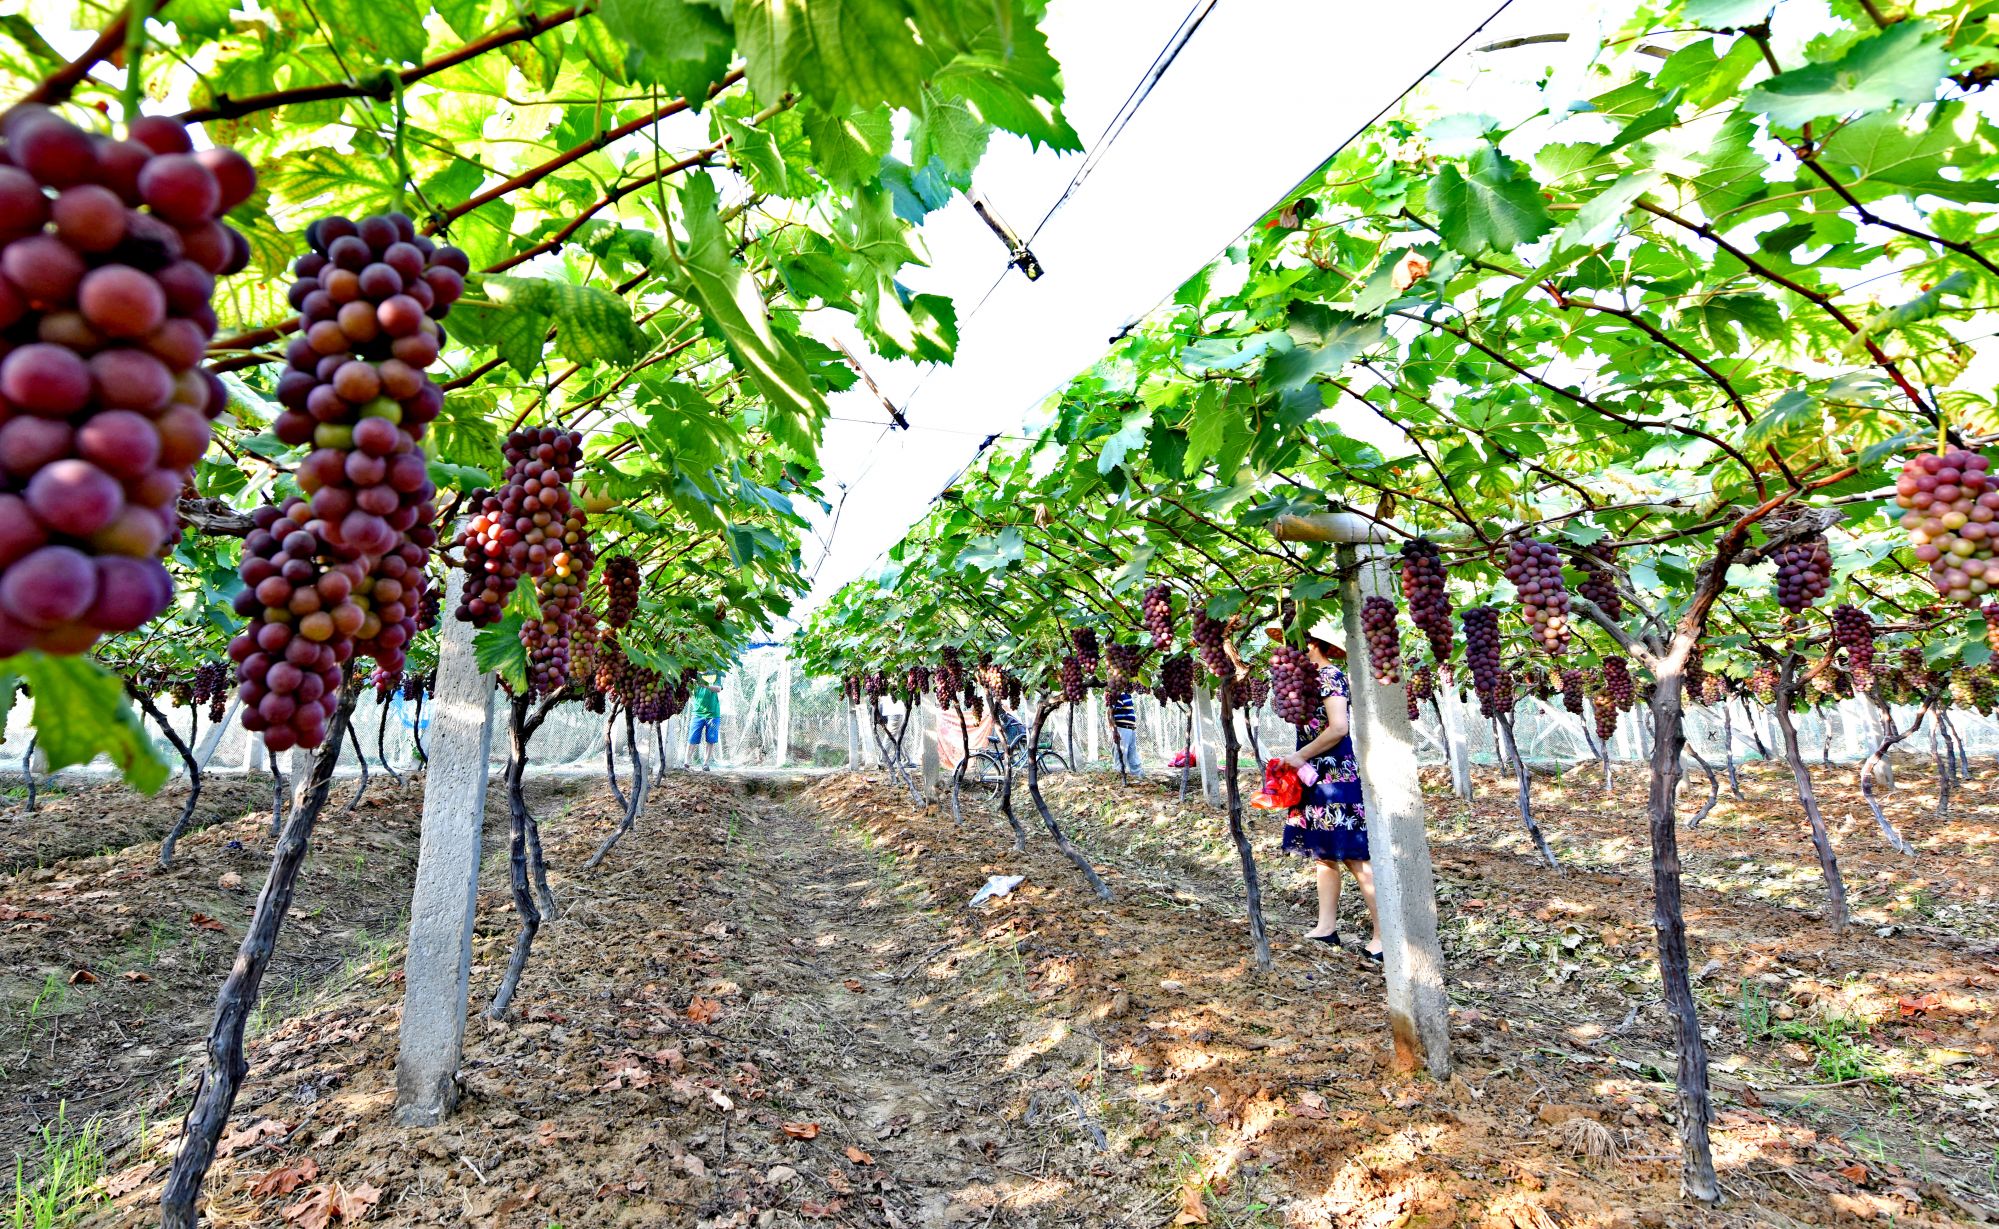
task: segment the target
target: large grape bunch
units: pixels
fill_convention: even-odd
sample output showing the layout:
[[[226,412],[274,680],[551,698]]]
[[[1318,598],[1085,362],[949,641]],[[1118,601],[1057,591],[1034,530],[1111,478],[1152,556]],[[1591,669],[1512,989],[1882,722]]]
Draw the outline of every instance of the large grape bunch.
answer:
[[[1281,644],[1273,650],[1270,667],[1272,710],[1279,719],[1296,727],[1306,727],[1316,723],[1322,708],[1318,674],[1306,652],[1288,644]]]
[[[249,246],[219,217],[249,197],[256,179],[248,161],[226,147],[195,152],[183,126],[163,117],[140,117],[122,139],[88,133],[41,106],[17,106],[0,124],[0,447],[0,657],[33,648],[54,654],[81,654],[103,634],[136,630],[172,601],[171,583],[159,558],[180,529],[176,502],[227,401],[221,381],[200,366],[217,321],[210,304],[216,276],[242,270]]]
[[[1209,616],[1203,604],[1196,604],[1192,609],[1192,637],[1203,665],[1209,674],[1217,678],[1232,677],[1233,665],[1226,650],[1226,623]]]
[[[510,596],[522,576],[537,577],[563,548],[573,504],[569,488],[582,447],[581,434],[544,426],[510,433],[502,450],[508,465],[500,492],[474,491],[472,500],[476,508],[457,538],[467,576],[456,618],[476,626],[490,625],[501,619]]]
[[[1247,682],[1245,705],[1251,709],[1261,708],[1267,701],[1271,692],[1271,685],[1268,675],[1261,671],[1250,673]]]
[[[1781,542],[1770,554],[1777,566],[1776,595],[1780,606],[1793,613],[1801,612],[1825,594],[1830,580],[1831,559],[1825,538],[1817,533]]]
[[[862,682],[863,694],[871,700],[877,700],[886,695],[888,688],[887,674],[879,669],[871,669],[863,675]]]
[[[1560,556],[1554,546],[1545,542],[1515,539],[1509,546],[1504,575],[1516,586],[1530,630],[1536,642],[1552,654],[1566,653],[1570,638],[1569,619],[1570,597],[1564,585]]]
[[[1621,619],[1623,612],[1623,599],[1617,586],[1608,550],[1600,546],[1593,546],[1578,553],[1575,558],[1576,565],[1584,575],[1577,588],[1577,594],[1594,605],[1613,621]]]
[[[363,557],[370,564],[356,582],[356,596],[369,610],[353,650],[391,673],[401,673],[408,643],[417,633],[428,588],[424,569],[436,540],[434,496],[421,441],[444,403],[442,391],[423,370],[435,361],[443,330],[437,323],[462,291],[463,254],[418,235],[406,215],[390,214],[355,220],[337,216],[318,220],[305,229],[310,250],[296,260],[289,300],[300,313],[300,334],[287,347],[288,368],[277,384],[282,411],[272,427],[281,443],[312,446],[294,474],[334,561]]]
[[[614,629],[627,626],[636,613],[641,585],[640,569],[637,559],[629,555],[618,555],[605,562],[603,577],[607,593],[606,620]]]
[[[939,704],[948,707],[957,703],[965,682],[961,652],[956,646],[944,646],[940,654],[940,664],[936,669],[933,677]]]
[[[1173,639],[1173,614],[1170,588],[1163,583],[1147,588],[1142,598],[1142,613],[1144,623],[1151,635],[1154,649],[1161,652],[1171,650]]]
[[[1709,674],[1705,662],[1703,645],[1696,640],[1689,653],[1683,670],[1683,695],[1689,702],[1703,703],[1702,697],[1707,690]]]
[[[1163,659],[1161,663],[1161,685],[1168,700],[1191,704],[1194,697],[1194,675],[1192,658],[1185,654],[1176,654]]]
[[[1099,637],[1097,631],[1090,627],[1079,627],[1071,630],[1070,637],[1072,647],[1086,675],[1094,676],[1098,670],[1101,653]]]
[[[1619,721],[1620,709],[1607,686],[1593,694],[1593,711],[1595,731],[1599,742],[1606,743],[1615,736]]]
[[[527,652],[530,684],[536,694],[549,695],[563,690],[568,683],[573,639],[587,610],[583,600],[594,557],[588,534],[587,518],[582,508],[572,503],[562,525],[562,533],[541,571],[532,579],[540,616],[523,624],[522,639]]]
[[[1602,674],[1604,689],[1617,711],[1630,711],[1635,704],[1636,692],[1634,681],[1625,658],[1613,655],[1605,657],[1602,664]]]
[[[223,718],[230,691],[229,670],[222,662],[208,662],[197,668],[194,678],[194,701],[198,704],[208,704],[210,720],[219,722]]]
[[[1999,654],[1999,601],[1990,601],[1981,610],[1985,620],[1985,638],[1988,646],[1995,654]]]
[[[1948,600],[1971,605],[1999,584],[1999,561],[1994,561],[1995,539],[1999,539],[1999,485],[1991,480],[1989,459],[1972,450],[1952,449],[1911,458],[1896,483],[1896,504],[1905,510],[1900,523],[1908,531],[1918,559],[1929,565],[1930,576],[1939,593]]]
[[[1564,709],[1573,715],[1582,716],[1586,710],[1586,698],[1587,682],[1585,672],[1578,668],[1565,668],[1559,673],[1560,687]]]
[[[1060,667],[1060,680],[1064,701],[1072,705],[1081,703],[1086,696],[1085,672],[1078,656],[1074,653],[1063,656]]]
[[[1493,705],[1493,696],[1502,668],[1499,629],[1499,615],[1497,609],[1487,606],[1468,608],[1460,616],[1466,639],[1466,658],[1472,677],[1474,689],[1489,716]]]
[[[1439,549],[1426,538],[1404,542],[1401,552],[1401,583],[1405,602],[1412,622],[1425,636],[1431,648],[1433,660],[1441,665],[1449,659],[1453,643],[1452,608],[1447,589],[1447,577]]]
[[[1375,682],[1391,687],[1399,682],[1402,661],[1402,645],[1395,604],[1387,596],[1368,596],[1363,602],[1361,616],[1371,672]]]
[[[1141,646],[1112,641],[1105,650],[1108,663],[1109,686],[1112,691],[1121,693],[1131,690],[1138,678],[1144,651]]]
[[[1775,703],[1776,689],[1779,681],[1777,669],[1767,664],[1761,664],[1754,669],[1747,680],[1746,685],[1758,702],[1767,706]]]
[[[1900,657],[1901,668],[1908,685],[1924,698],[1934,694],[1944,681],[1938,673],[1930,668],[1922,648],[1912,646],[1902,650]]]
[[[1510,717],[1517,703],[1515,674],[1510,670],[1501,668],[1496,675],[1490,697],[1481,697],[1482,715],[1490,717]]]
[[[1875,623],[1868,614],[1850,605],[1840,605],[1831,611],[1833,648],[1843,650],[1854,688],[1861,692],[1871,691],[1875,683]]]

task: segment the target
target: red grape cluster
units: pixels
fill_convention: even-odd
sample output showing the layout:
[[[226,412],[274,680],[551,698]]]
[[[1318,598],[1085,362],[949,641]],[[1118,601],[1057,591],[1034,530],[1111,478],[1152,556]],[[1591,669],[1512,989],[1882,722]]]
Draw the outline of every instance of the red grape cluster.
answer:
[[[1434,693],[1435,683],[1433,669],[1428,664],[1420,664],[1412,653],[1405,661],[1404,666],[1410,671],[1409,684],[1405,691],[1406,715],[1412,724],[1420,719],[1419,701],[1428,700]]]
[[[1765,705],[1773,704],[1779,679],[1775,668],[1766,664],[1756,666],[1747,680],[1746,685],[1758,701]]]
[[[1833,649],[1844,649],[1847,667],[1852,677],[1854,687],[1861,692],[1872,691],[1875,681],[1875,623],[1868,614],[1850,605],[1840,605],[1831,611]]]
[[[933,677],[939,704],[948,707],[958,703],[960,694],[965,685],[962,657],[959,649],[954,646],[946,646],[940,651],[941,663],[936,669]]]
[[[1167,700],[1191,704],[1194,697],[1194,675],[1192,658],[1185,654],[1177,654],[1163,659],[1161,663],[1161,685]]]
[[[847,704],[856,705],[860,703],[862,698],[862,681],[859,675],[851,674],[843,677],[842,682],[843,694]]]
[[[888,685],[886,673],[878,669],[871,669],[862,676],[862,689],[864,696],[870,699],[879,699],[887,693]]]
[[[604,581],[607,592],[606,620],[614,629],[627,626],[636,613],[641,585],[640,567],[637,560],[629,555],[620,555],[607,560],[604,571]]]
[[[1268,700],[1271,690],[1270,680],[1265,673],[1258,671],[1250,674],[1247,679],[1245,705],[1251,709],[1260,708]]]
[[[441,615],[442,596],[438,585],[427,579],[424,588],[419,608],[417,627],[418,632],[428,631],[435,628]]]
[[[195,704],[206,703],[209,707],[211,721],[218,721],[222,719],[229,694],[229,671],[222,662],[207,662],[196,669],[193,680],[192,697]]]
[[[1559,673],[1560,687],[1565,710],[1571,714],[1580,716],[1585,713],[1586,677],[1580,668],[1565,668]]]
[[[1144,652],[1143,647],[1112,641],[1106,649],[1109,671],[1109,687],[1114,692],[1128,692],[1137,681]]]
[[[1986,603],[1982,612],[1986,622],[1985,637],[1988,646],[1995,654],[1999,654],[1999,600]]]
[[[1170,588],[1163,583],[1147,589],[1142,598],[1142,612],[1144,624],[1151,634],[1154,649],[1163,653],[1171,648],[1173,639],[1173,612]]]
[[[546,695],[561,691],[569,683],[572,640],[585,613],[584,594],[594,555],[588,536],[587,518],[582,508],[572,504],[562,526],[562,533],[541,571],[534,576],[533,584],[540,615],[522,626],[522,639],[527,651],[531,687],[536,693]]]
[[[1233,665],[1226,651],[1226,626],[1223,621],[1209,617],[1204,604],[1196,604],[1192,610],[1192,636],[1203,665],[1210,674],[1218,678],[1230,677],[1233,672]]]
[[[1417,539],[1404,543],[1401,552],[1401,581],[1404,598],[1413,624],[1425,635],[1431,648],[1433,660],[1441,664],[1449,659],[1453,643],[1453,630],[1450,619],[1452,608],[1447,589],[1447,577],[1439,549],[1427,539]]]
[[[1921,647],[1912,646],[1902,650],[1900,657],[1901,669],[1907,684],[1920,695],[1927,697],[1936,691],[1943,683],[1942,677],[1930,668]]]
[[[1776,590],[1778,603],[1786,610],[1795,613],[1805,609],[1826,592],[1831,572],[1831,560],[1826,541],[1821,533],[1784,541],[1772,551],[1771,557],[1777,566]]]
[[[1098,634],[1093,627],[1080,627],[1071,630],[1070,637],[1072,647],[1081,664],[1083,671],[1086,675],[1095,675],[1098,669],[1101,652]]]
[[[1465,610],[1461,615],[1466,641],[1466,658],[1472,677],[1474,689],[1480,700],[1482,709],[1492,710],[1493,694],[1502,670],[1498,612],[1494,607],[1480,606]]]
[[[909,667],[905,673],[905,691],[909,702],[913,704],[928,690],[932,673],[928,667],[918,665]]]
[[[1609,551],[1600,546],[1592,546],[1576,554],[1575,563],[1584,575],[1577,589],[1578,595],[1596,606],[1612,621],[1620,620],[1623,613],[1623,598],[1617,586]]]
[[[1023,684],[1018,677],[1010,673],[1005,673],[1002,678],[1001,683],[1002,696],[1009,708],[1018,708],[1023,700]]]
[[[1554,546],[1546,542],[1516,539],[1509,546],[1504,575],[1516,585],[1534,640],[1552,654],[1560,655],[1566,651],[1570,637],[1568,622],[1570,598],[1563,581],[1561,560]]]
[[[473,491],[471,500],[479,510],[469,518],[458,539],[467,575],[463,598],[454,616],[477,627],[497,622],[521,576],[537,577],[563,548],[573,506],[569,488],[582,447],[581,434],[547,427],[516,431],[507,438],[503,452],[508,463],[504,486],[499,492]]]
[[[339,215],[318,220],[305,229],[310,250],[295,261],[288,301],[300,314],[301,331],[287,347],[288,370],[278,379],[277,396],[284,408],[273,427],[282,443],[351,451],[368,421],[382,418],[420,437],[422,425],[434,420],[444,404],[442,391],[424,372],[436,360],[443,338],[441,320],[461,294],[469,260],[462,251],[418,234],[408,216],[395,212],[354,221]],[[380,484],[357,475],[352,485],[358,503],[360,492]]]
[[[1296,727],[1304,727],[1316,723],[1322,708],[1318,673],[1305,651],[1283,643],[1272,652],[1270,670],[1273,712],[1282,720]]]
[[[261,735],[272,752],[321,745],[345,666],[355,653],[357,639],[370,630],[379,633],[382,624],[360,587],[376,561],[324,536],[338,531],[314,516],[306,500],[294,496],[281,507],[262,506],[253,513],[254,530],[244,539],[240,573],[245,584],[235,606],[250,624],[230,642],[229,656],[236,662],[244,728]]]
[[[1593,698],[1593,712],[1595,729],[1599,742],[1606,743],[1616,735],[1620,710],[1607,690],[1598,691]]]
[[[1608,656],[1603,659],[1602,670],[1604,688],[1614,707],[1620,711],[1630,711],[1635,704],[1636,690],[1626,659],[1620,656]]]
[[[402,675],[400,671],[391,672],[378,665],[371,673],[367,683],[375,690],[378,701],[384,701],[396,692],[401,685]]]
[[[1896,505],[1906,510],[1900,523],[1909,532],[1917,558],[1929,565],[1931,578],[1939,593],[1950,601],[1971,604],[1999,583],[1999,562],[1994,561],[1995,539],[1999,539],[1999,485],[1991,480],[1989,459],[1973,450],[1953,449],[1914,457],[1906,463],[1897,483]]]
[[[1367,597],[1363,603],[1361,616],[1371,670],[1376,683],[1391,687],[1399,682],[1402,654],[1401,635],[1397,621],[1396,607],[1391,599],[1379,595]]]
[[[179,532],[176,502],[227,401],[221,381],[200,366],[217,321],[210,304],[216,276],[239,272],[248,260],[248,244],[219,218],[251,195],[256,178],[247,160],[226,147],[195,152],[183,126],[167,117],[140,117],[122,139],[87,133],[43,106],[22,105],[0,118],[0,501],[0,657],[32,648],[55,654],[80,654],[105,633],[131,631],[158,615],[172,600],[172,585],[158,557]]]
[[[1063,657],[1060,668],[1060,681],[1065,702],[1073,705],[1081,703],[1087,694],[1084,669],[1077,655],[1070,654]]]
[[[1511,670],[1501,669],[1497,674],[1490,694],[1481,696],[1481,714],[1488,717],[1511,715],[1517,702],[1515,676]]]
[[[1683,696],[1690,702],[1698,703],[1706,689],[1709,675],[1705,664],[1703,647],[1697,640],[1689,652],[1683,671]]]

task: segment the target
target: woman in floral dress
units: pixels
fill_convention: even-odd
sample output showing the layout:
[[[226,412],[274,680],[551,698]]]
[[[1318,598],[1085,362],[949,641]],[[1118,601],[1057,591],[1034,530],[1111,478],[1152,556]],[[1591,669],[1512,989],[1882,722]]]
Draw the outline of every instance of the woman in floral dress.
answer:
[[[1371,870],[1362,787],[1350,731],[1349,683],[1335,659],[1345,659],[1344,651],[1314,635],[1307,639],[1308,655],[1318,670],[1324,712],[1300,732],[1300,747],[1283,760],[1294,768],[1311,765],[1317,777],[1304,791],[1299,805],[1291,810],[1283,834],[1283,850],[1315,859],[1319,914],[1317,924],[1305,937],[1339,947],[1347,945],[1337,928],[1342,866],[1355,877],[1375,931],[1361,950],[1370,960],[1381,961],[1374,887]]]

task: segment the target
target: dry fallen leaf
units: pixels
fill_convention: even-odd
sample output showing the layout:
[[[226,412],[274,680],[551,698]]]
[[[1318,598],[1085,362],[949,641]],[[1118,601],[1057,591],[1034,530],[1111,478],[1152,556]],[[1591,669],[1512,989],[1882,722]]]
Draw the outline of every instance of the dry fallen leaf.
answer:
[[[865,989],[864,984],[857,979],[849,978],[843,981],[844,987],[851,992],[856,993],[864,993]]]
[[[319,1169],[315,1160],[309,1156],[300,1158],[262,1175],[252,1184],[251,1193],[256,1198],[267,1198],[274,1195],[289,1195],[300,1186],[318,1177]]]
[[[845,1148],[845,1154],[848,1160],[857,1165],[874,1165],[874,1159],[872,1155],[855,1146],[850,1145]]]
[[[238,890],[242,888],[243,884],[242,876],[237,872],[229,871],[222,874],[218,880],[218,886],[225,890]]]
[[[76,969],[70,976],[67,983],[73,986],[80,985],[96,984],[99,979],[95,974],[86,969]]]
[[[331,1225],[356,1223],[365,1218],[372,1207],[380,1200],[381,1192],[377,1187],[364,1183],[350,1190],[337,1181],[313,1187],[301,1201],[284,1210],[281,1214],[285,1220],[293,1221],[303,1229],[327,1229]]]
[[[696,995],[689,1001],[685,1013],[688,1019],[698,1024],[707,1024],[712,1022],[723,1012],[722,1004],[716,999]]]
[[[286,1134],[290,1128],[283,1121],[271,1118],[262,1118],[236,1131],[224,1136],[217,1148],[217,1157],[226,1157],[244,1149],[261,1143],[265,1140]]]
[[[844,1207],[844,1200],[836,1198],[822,1203],[808,1199],[801,1204],[799,1210],[801,1215],[813,1219],[833,1217]]]
[[[216,919],[203,913],[197,912],[191,914],[190,920],[194,926],[219,932],[226,932],[226,926]]]
[[[1208,1216],[1203,1202],[1200,1188],[1196,1186],[1184,1187],[1181,1193],[1181,1209],[1174,1219],[1173,1224],[1177,1226],[1204,1225],[1208,1223]]]
[[[1867,1184],[1869,1179],[1869,1171],[1857,1161],[1836,1170],[1838,1174],[1857,1186],[1863,1186]]]
[[[149,974],[136,970],[129,970],[120,975],[129,982],[138,983],[147,983],[152,980]]]
[[[107,1198],[117,1199],[138,1189],[154,1171],[156,1167],[153,1162],[141,1162],[104,1180],[104,1192]]]
[[[784,1135],[793,1139],[804,1140],[816,1139],[820,1132],[820,1125],[815,1122],[784,1122],[781,1128]]]

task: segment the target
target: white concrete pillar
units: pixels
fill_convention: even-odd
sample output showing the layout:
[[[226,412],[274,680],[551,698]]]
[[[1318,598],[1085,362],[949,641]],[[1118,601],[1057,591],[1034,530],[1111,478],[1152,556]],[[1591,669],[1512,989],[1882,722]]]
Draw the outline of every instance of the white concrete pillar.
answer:
[[[788,765],[791,736],[791,700],[792,678],[791,663],[787,652],[780,659],[773,682],[774,689],[775,717],[774,723],[776,744],[772,767],[782,768]]]
[[[1350,675],[1352,722],[1362,783],[1383,950],[1387,1002],[1398,1065],[1409,1069],[1423,1065],[1438,1082],[1450,1077],[1449,1010],[1438,931],[1433,869],[1424,824],[1424,807],[1413,731],[1408,720],[1403,686],[1382,687],[1364,666]],[[1345,578],[1340,590],[1347,644],[1365,644],[1361,612],[1365,597],[1395,595],[1395,577],[1379,547],[1368,546],[1365,562],[1355,570],[1356,547],[1343,546],[1337,551]]]
[[[448,616],[442,625],[435,696],[431,698],[430,758],[405,968],[405,989],[397,1070],[397,1120],[407,1125],[435,1125],[450,1113],[458,1099],[457,1072],[462,1056],[491,744],[493,677],[479,670],[473,657],[473,627]],[[452,570],[441,608],[451,612],[460,602],[463,573]]]
[[[1216,714],[1214,695],[1205,679],[1202,675],[1196,684],[1194,711],[1194,743],[1204,794],[1210,805],[1222,805],[1223,788],[1219,770],[1222,742]]]

